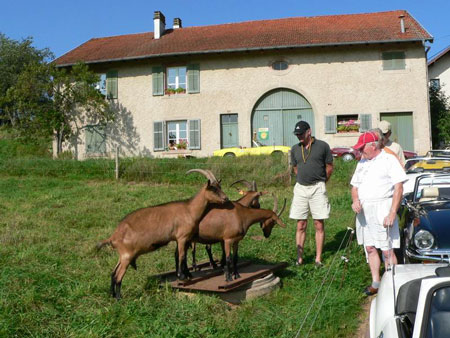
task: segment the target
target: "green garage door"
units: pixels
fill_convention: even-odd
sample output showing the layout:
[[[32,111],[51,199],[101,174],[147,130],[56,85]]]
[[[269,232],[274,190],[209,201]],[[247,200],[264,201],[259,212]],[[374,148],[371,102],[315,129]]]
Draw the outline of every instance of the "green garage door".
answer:
[[[390,140],[399,143],[403,149],[403,150],[414,151],[414,145],[413,124],[412,113],[380,113],[380,120],[385,120],[391,123],[391,133]]]
[[[272,91],[264,95],[258,102],[253,112],[252,123],[252,132],[258,141],[266,145],[280,145],[291,146],[298,142],[297,138],[292,134],[296,123],[301,120],[307,121],[310,125],[314,136],[314,116],[312,108],[308,101],[300,94],[292,90],[281,88]]]

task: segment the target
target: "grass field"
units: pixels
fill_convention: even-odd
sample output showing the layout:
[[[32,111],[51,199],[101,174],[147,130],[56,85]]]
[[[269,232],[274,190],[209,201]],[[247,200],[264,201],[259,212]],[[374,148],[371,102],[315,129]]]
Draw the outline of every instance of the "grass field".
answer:
[[[123,298],[119,303],[109,296],[109,276],[117,260],[117,254],[110,247],[98,252],[94,248],[98,241],[108,237],[126,214],[138,208],[191,197],[205,180],[201,175],[183,175],[191,167],[211,168],[223,181],[223,188],[232,200],[240,197],[227,185],[235,179],[256,179],[260,190],[270,190],[280,198],[287,197],[289,207],[292,196],[292,185],[282,185],[286,180],[274,177],[284,170],[284,159],[270,157],[235,159],[199,159],[193,160],[179,159],[164,161],[137,159],[124,161],[121,166],[121,180],[115,182],[112,161],[80,161],[9,157],[3,156],[0,160],[0,332],[0,336],[65,337],[136,337],[140,336],[163,337],[270,337],[295,337],[350,337],[357,331],[360,306],[364,300],[361,291],[371,278],[361,248],[354,242],[347,250],[338,251],[348,227],[353,225],[348,181],[355,164],[336,162],[336,170],[328,186],[333,215],[326,223],[325,268],[314,269],[314,233],[312,224],[308,226],[306,245],[306,265],[295,268],[295,222],[289,219],[287,210],[282,217],[288,228],[275,227],[270,239],[263,239],[258,225],[253,226],[240,246],[240,259],[271,263],[287,261],[291,266],[276,274],[282,279],[282,287],[268,296],[246,302],[239,306],[230,306],[214,296],[204,294],[186,295],[158,282],[152,275],[173,269],[174,243],[157,251],[140,257],[137,262],[138,270],[129,269],[124,279],[122,290]],[[263,207],[272,208],[271,197],[263,197]],[[340,257],[345,254],[351,259],[346,266]],[[198,260],[205,260],[206,256],[200,247]]]

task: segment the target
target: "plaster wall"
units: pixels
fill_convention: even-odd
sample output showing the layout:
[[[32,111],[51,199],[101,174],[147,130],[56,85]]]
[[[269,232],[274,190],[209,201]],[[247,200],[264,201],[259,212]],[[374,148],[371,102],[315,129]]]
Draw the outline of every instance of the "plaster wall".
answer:
[[[429,79],[439,79],[441,88],[445,95],[450,97],[450,53],[448,53],[442,57],[432,64],[429,68]]]

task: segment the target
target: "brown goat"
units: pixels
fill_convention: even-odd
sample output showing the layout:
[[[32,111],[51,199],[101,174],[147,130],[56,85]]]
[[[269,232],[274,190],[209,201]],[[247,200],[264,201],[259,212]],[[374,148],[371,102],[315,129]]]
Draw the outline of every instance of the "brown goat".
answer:
[[[136,270],[136,259],[141,255],[155,250],[166,245],[171,241],[176,241],[180,259],[177,263],[177,278],[184,279],[190,275],[186,261],[187,246],[192,237],[198,233],[199,223],[204,214],[207,207],[210,203],[223,204],[229,199],[221,189],[220,184],[210,170],[192,169],[186,173],[199,172],[207,177],[208,181],[196,195],[187,201],[175,201],[160,205],[139,209],[127,215],[120,223],[111,237],[97,244],[98,249],[107,244],[111,244],[118,252],[119,260],[111,275],[111,293],[113,297],[120,299],[121,282],[130,263]]]
[[[243,239],[251,225],[259,222],[266,238],[270,236],[272,229],[275,224],[279,224],[282,228],[286,226],[279,217],[284,210],[285,204],[279,214],[276,213],[277,207],[277,201],[275,198],[275,203],[274,210],[262,209],[255,209],[243,206],[236,202],[227,202],[221,205],[212,205],[208,207],[208,212],[199,224],[199,231],[197,235],[193,237],[192,241],[204,244],[213,244],[219,242],[223,244],[226,258],[225,273],[225,277],[226,281],[231,281],[231,249],[233,249],[233,272],[235,280],[240,277],[237,270],[238,250],[239,242]]]
[[[260,209],[259,197],[268,193],[267,191],[259,192],[257,191],[256,182],[254,181],[251,183],[246,180],[238,180],[229,185],[231,187],[239,183],[243,183],[247,188],[249,190],[242,190],[237,188],[238,192],[243,195],[240,199],[233,201],[242,205],[242,206]],[[217,269],[217,265],[214,261],[211,248],[211,244],[206,244],[205,248],[210,261],[210,265],[213,269]],[[192,266],[194,270],[198,270],[196,262],[196,242],[193,242],[192,247]],[[222,253],[221,266],[225,267],[226,262],[225,253],[224,249],[222,244]]]

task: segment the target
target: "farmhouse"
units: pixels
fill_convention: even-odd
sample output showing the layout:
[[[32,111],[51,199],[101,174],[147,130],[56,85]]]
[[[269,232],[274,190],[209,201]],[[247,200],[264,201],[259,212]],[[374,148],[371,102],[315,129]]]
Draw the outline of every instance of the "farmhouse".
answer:
[[[174,18],[172,27],[167,27],[163,12],[154,12],[154,32],[91,39],[55,60],[58,67],[69,67],[82,60],[102,78],[99,88],[115,108],[118,116],[115,122],[105,126],[87,125],[77,139],[65,145],[81,159],[94,156],[111,156],[118,145],[124,154],[160,157],[178,155],[210,156],[214,150],[231,146],[251,147],[253,139],[267,145],[292,145],[297,141],[292,132],[296,121],[303,120],[309,122],[315,136],[328,142],[332,146],[354,145],[360,132],[377,126],[380,120],[388,120],[392,123],[393,137],[405,149],[423,153],[430,148],[430,126],[427,77],[426,42],[434,39],[406,10],[361,14],[289,18],[183,28],[181,18]]]
[[[438,87],[442,89],[446,96],[450,96],[450,46],[449,46],[435,56],[428,62],[428,74],[430,82],[430,85]]]

